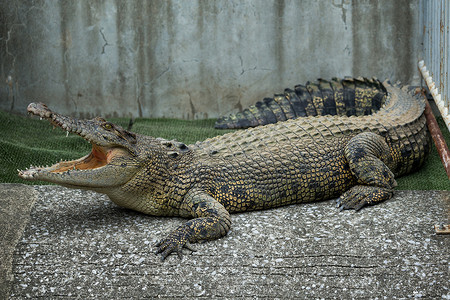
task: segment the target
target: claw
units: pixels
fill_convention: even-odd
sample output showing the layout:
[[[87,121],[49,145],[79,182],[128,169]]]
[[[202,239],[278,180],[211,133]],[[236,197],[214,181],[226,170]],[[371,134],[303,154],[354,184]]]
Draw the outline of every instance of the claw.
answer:
[[[165,242],[161,241],[156,245],[158,248],[155,252],[156,255],[161,254],[161,261],[164,261],[172,252],[176,252],[180,260],[182,260],[183,256],[182,255],[182,247],[170,245]]]
[[[191,247],[191,245],[185,238],[174,235],[171,235],[173,236],[162,240],[154,245],[157,248],[155,252],[154,252],[156,255],[161,254],[161,260],[163,261],[173,252],[175,252],[178,256],[181,261],[183,257],[182,249],[185,248],[193,252],[197,251]]]
[[[158,252],[157,250],[156,254],[162,253],[161,254],[161,261],[164,261],[174,250],[170,248],[169,248],[165,249],[165,250],[161,252],[161,251]],[[181,251],[177,250],[174,251],[177,252],[178,256],[180,260],[182,259],[182,255]]]
[[[344,209],[354,209],[356,212],[367,205],[372,205],[383,201],[392,198],[393,191],[389,189],[372,186],[354,186],[339,197],[336,201],[341,212]]]
[[[336,208],[339,208],[341,205],[341,198],[340,197],[335,200],[336,202]]]
[[[353,210],[358,211],[362,208],[368,203],[365,202],[361,202],[353,208],[355,209]]]
[[[188,241],[184,246],[184,247],[192,252],[196,252],[197,251]]]
[[[342,197],[340,197],[335,200],[336,202],[336,207],[339,211],[340,212],[346,209],[348,209],[347,205],[344,203]]]
[[[183,255],[181,250],[177,250],[176,252],[180,260],[184,259],[183,258]]]

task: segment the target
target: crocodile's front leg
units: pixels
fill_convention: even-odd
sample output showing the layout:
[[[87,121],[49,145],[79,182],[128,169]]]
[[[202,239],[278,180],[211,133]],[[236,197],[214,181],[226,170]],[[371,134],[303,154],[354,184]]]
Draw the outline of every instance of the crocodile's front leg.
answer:
[[[211,240],[219,238],[226,235],[231,226],[231,220],[229,212],[220,203],[200,189],[194,189],[190,190],[186,195],[180,209],[180,216],[193,218],[173,231],[164,239],[157,244],[156,254],[161,253],[163,261],[171,252],[176,252],[181,259],[182,251],[183,247],[189,248],[189,242],[195,242],[205,240]]]

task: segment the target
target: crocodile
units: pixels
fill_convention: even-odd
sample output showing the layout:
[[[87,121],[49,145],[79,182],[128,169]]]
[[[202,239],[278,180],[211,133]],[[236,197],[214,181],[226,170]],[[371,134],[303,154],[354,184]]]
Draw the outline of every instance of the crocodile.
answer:
[[[191,249],[191,243],[217,239],[226,235],[231,226],[230,214],[240,212],[273,208],[286,205],[330,199],[336,199],[337,209],[358,209],[392,198],[396,182],[395,178],[416,170],[422,165],[430,149],[430,139],[424,114],[424,99],[405,88],[385,81],[382,85],[386,92],[379,110],[369,115],[353,116],[343,115],[309,116],[242,130],[238,130],[188,145],[181,142],[148,136],[134,133],[99,117],[87,121],[55,113],[42,103],[31,103],[27,109],[29,113],[49,121],[53,126],[61,128],[68,133],[76,133],[92,145],[92,151],[82,158],[70,161],[62,161],[51,166],[30,168],[17,171],[20,177],[27,180],[42,180],[71,188],[92,190],[106,195],[117,205],[155,216],[177,216],[189,219],[155,245],[155,253],[164,259],[173,252],[181,257],[184,249]]]

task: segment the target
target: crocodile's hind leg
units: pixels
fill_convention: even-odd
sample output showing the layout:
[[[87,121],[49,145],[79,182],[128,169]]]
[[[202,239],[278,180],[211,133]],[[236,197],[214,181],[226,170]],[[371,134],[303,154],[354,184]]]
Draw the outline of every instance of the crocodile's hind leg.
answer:
[[[353,209],[358,210],[367,205],[372,205],[390,199],[393,194],[393,189],[397,184],[394,178],[394,175],[386,164],[389,165],[392,160],[388,146],[383,137],[373,133],[365,132],[353,137],[345,147],[345,156],[353,174],[358,180],[357,185],[348,190],[337,199],[337,206],[341,209]]]
[[[180,216],[193,218],[173,231],[164,239],[155,245],[157,247],[156,254],[161,253],[163,261],[171,252],[176,252],[181,259],[182,256],[182,249],[187,248],[191,250],[189,242],[194,242],[206,240],[211,240],[219,238],[227,234],[231,226],[231,220],[229,212],[224,207],[224,206],[202,190],[194,188],[187,193],[180,208]]]

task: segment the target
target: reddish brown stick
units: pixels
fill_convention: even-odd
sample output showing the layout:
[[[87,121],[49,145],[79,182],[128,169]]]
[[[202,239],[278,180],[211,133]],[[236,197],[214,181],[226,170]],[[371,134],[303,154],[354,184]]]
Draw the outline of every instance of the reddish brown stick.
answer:
[[[425,114],[428,128],[436,146],[439,155],[442,161],[448,177],[450,180],[450,153],[444,138],[435,118],[432,112],[431,107],[424,93],[422,94],[425,98]]]

